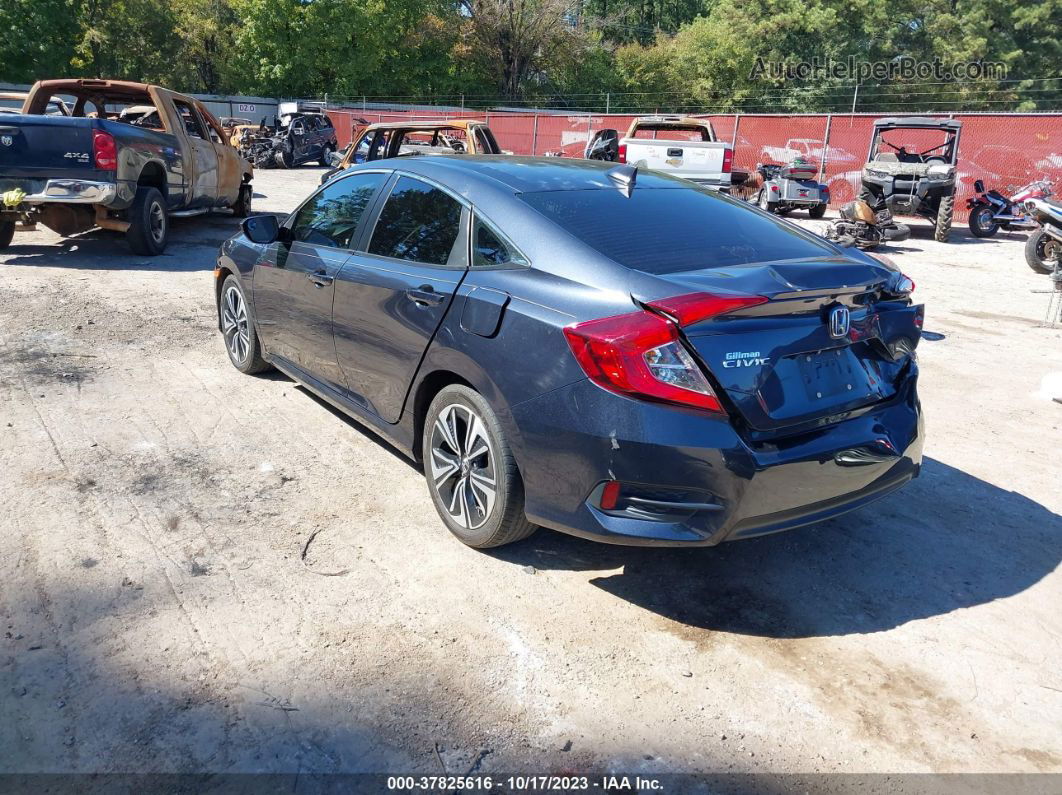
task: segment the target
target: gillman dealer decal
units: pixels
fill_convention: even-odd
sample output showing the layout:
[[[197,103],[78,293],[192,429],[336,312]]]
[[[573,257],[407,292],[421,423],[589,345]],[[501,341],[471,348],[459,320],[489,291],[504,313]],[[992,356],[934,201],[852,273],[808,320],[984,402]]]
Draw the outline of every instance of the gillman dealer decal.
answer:
[[[729,368],[759,366],[764,365],[770,361],[770,357],[762,357],[760,351],[743,352],[739,351],[727,353],[723,363],[723,368]]]

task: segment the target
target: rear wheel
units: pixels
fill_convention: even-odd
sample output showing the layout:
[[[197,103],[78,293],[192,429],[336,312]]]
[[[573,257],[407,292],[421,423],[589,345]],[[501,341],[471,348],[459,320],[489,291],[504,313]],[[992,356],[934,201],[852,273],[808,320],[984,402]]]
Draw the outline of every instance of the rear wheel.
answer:
[[[527,521],[524,511],[523,484],[504,433],[492,409],[483,397],[464,385],[452,385],[441,390],[429,407],[424,423],[422,449],[425,474],[433,503],[448,529],[464,543],[475,548],[489,548],[511,543],[530,536],[537,528]]]
[[[993,236],[999,230],[999,224],[995,221],[994,216],[995,212],[992,206],[984,204],[978,204],[970,211],[968,222],[971,233],[978,238],[985,238]]]
[[[11,244],[15,230],[15,221],[2,221],[0,224],[0,250],[6,249]]]
[[[809,207],[808,212],[810,218],[817,219],[824,217],[827,209],[827,204],[825,203],[820,204]]]
[[[233,215],[238,218],[245,218],[250,215],[252,202],[253,190],[250,184],[244,183],[240,188],[238,198],[236,202],[232,207]]]
[[[1042,230],[1038,230],[1030,235],[1025,246],[1025,257],[1028,265],[1033,271],[1043,274],[1051,274],[1059,261],[1060,254],[1062,254],[1062,244]]]
[[[934,238],[937,242],[947,242],[949,238],[953,219],[954,199],[954,194],[952,194],[941,198],[935,219]]]
[[[263,358],[261,345],[254,326],[253,319],[239,280],[236,276],[230,275],[224,280],[218,308],[220,324],[224,338],[227,352],[231,362],[238,370],[246,374],[253,374],[269,369],[270,365]]]
[[[762,188],[758,196],[757,203],[760,208],[768,212],[774,213],[777,207],[776,203],[769,201],[768,189]]]
[[[137,254],[154,256],[162,253],[167,245],[169,221],[163,196],[157,188],[144,186],[137,189],[133,203],[128,212],[129,228],[126,233],[130,248]]]

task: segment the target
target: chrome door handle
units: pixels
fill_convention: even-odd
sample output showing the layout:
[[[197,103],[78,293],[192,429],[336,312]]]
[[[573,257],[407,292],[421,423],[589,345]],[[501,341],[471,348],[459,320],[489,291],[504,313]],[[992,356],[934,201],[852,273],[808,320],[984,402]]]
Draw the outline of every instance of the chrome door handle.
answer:
[[[310,273],[307,274],[307,278],[314,283],[315,287],[320,288],[329,285],[334,281],[334,277],[321,270]]]
[[[425,307],[438,305],[442,303],[446,300],[446,296],[435,292],[429,285],[425,285],[418,289],[410,289],[405,292],[407,298],[419,306]]]

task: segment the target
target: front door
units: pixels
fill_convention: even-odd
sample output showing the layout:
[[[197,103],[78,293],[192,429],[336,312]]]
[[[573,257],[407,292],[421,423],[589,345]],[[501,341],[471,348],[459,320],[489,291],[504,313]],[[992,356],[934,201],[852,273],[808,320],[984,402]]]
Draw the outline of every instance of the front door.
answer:
[[[395,177],[364,251],[354,252],[338,275],[333,311],[333,330],[337,356],[350,396],[387,422],[398,421],[410,383],[467,270],[467,243],[468,209],[453,196],[438,187],[414,177],[401,175]]]
[[[181,100],[174,100],[174,106],[177,113],[177,122],[182,125],[188,147],[183,153],[183,164],[185,171],[185,187],[186,193],[185,206],[179,209],[209,208],[216,204],[218,193],[218,164],[217,153],[211,140],[207,127],[193,106]]]
[[[255,269],[253,288],[255,314],[264,348],[270,355],[281,357],[328,386],[342,390],[343,379],[337,364],[331,326],[334,281],[349,256],[367,207],[390,175],[386,172],[361,172],[330,182],[310,198],[285,223],[287,242],[278,242],[269,247],[266,257]]]

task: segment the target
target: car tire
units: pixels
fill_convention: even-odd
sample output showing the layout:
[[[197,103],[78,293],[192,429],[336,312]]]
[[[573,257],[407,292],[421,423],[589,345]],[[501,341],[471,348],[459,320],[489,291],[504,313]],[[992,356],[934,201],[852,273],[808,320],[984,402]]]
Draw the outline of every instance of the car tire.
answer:
[[[326,144],[322,149],[319,162],[322,167],[330,167],[329,157],[334,150],[334,147],[330,144]]]
[[[271,365],[264,359],[261,344],[256,331],[250,304],[247,300],[239,279],[233,275],[229,275],[223,283],[218,305],[219,322],[230,361],[236,369],[245,374],[253,374],[271,369]]]
[[[249,183],[245,183],[241,185],[236,203],[232,205],[233,215],[238,218],[247,218],[251,213],[251,209],[253,193],[253,189]]]
[[[1062,244],[1042,230],[1038,230],[1030,234],[1025,246],[1025,258],[1028,265],[1033,271],[1042,274],[1051,274],[1062,251]]]
[[[827,204],[823,203],[809,207],[808,212],[809,217],[813,219],[819,219],[823,218],[827,210]]]
[[[425,475],[432,500],[447,529],[466,545],[479,549],[497,547],[524,539],[538,529],[525,517],[523,484],[505,434],[491,407],[481,395],[464,385],[452,385],[442,389],[431,402],[424,420],[421,443]]]
[[[986,238],[994,236],[1000,227],[998,223],[994,219],[995,212],[993,206],[986,204],[979,204],[974,206],[969,215],[968,220],[969,229],[974,236],[980,238]]]
[[[129,227],[126,234],[129,245],[135,254],[154,256],[161,254],[165,249],[168,241],[169,221],[165,202],[161,193],[157,188],[146,186],[138,187],[133,203],[128,212]]]
[[[275,162],[278,167],[288,169],[293,168],[295,164],[293,152],[287,151],[284,147],[275,153]]]
[[[934,230],[934,239],[938,242],[948,242],[953,219],[954,201],[954,194],[952,194],[941,198],[936,216]]]
[[[0,250],[6,249],[11,243],[13,239],[15,230],[15,221],[4,221],[0,223]]]

